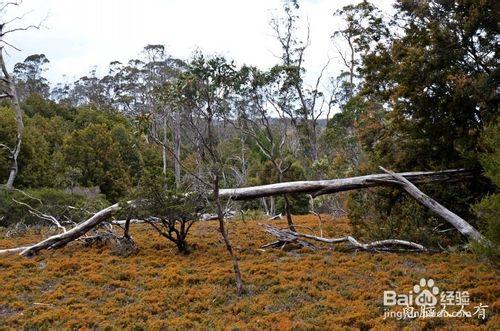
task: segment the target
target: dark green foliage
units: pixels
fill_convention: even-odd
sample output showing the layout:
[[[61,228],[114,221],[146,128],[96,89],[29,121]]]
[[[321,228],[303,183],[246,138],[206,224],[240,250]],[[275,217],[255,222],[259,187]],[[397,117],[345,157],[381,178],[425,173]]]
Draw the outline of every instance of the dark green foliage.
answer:
[[[309,197],[306,195],[300,194],[302,195],[289,195],[288,197],[290,204],[290,213],[296,215],[303,215],[309,213]],[[285,214],[285,202],[283,197],[278,197],[276,200],[276,209],[277,213]]]
[[[57,116],[64,118],[66,120],[72,120],[76,114],[76,110],[57,103],[53,101],[49,100],[38,94],[30,94],[22,104],[22,108],[24,112],[28,117],[32,117],[38,114],[39,115],[46,118],[51,118]]]
[[[367,105],[356,122],[356,133],[368,161],[360,167],[365,172],[377,172],[380,165],[396,171],[401,171],[480,167],[480,135],[484,126],[494,118],[497,111],[494,91],[495,87],[496,64],[494,59],[496,26],[493,1],[446,1],[435,0],[426,2],[410,1],[398,1],[394,22],[403,28],[400,34],[390,36],[390,42],[382,41],[364,55],[360,72],[364,78],[361,91]],[[363,234],[378,238],[398,233],[400,228],[407,224],[413,229],[425,229],[419,238],[428,240],[436,235],[441,243],[456,243],[454,230],[442,233],[434,229],[440,222],[411,200],[406,194],[394,189],[373,189],[369,194],[361,192],[352,193],[350,201],[350,216],[359,229],[363,227],[370,229]],[[479,178],[461,184],[419,185],[423,191],[483,231],[483,225],[471,211],[469,207],[493,189],[489,181]],[[403,238],[408,230],[400,233]]]
[[[377,8],[366,1],[344,7],[334,14],[345,22],[332,36],[334,42],[347,42],[340,75],[332,80],[334,92],[328,101],[319,80],[317,87],[307,87],[304,57],[307,43],[297,36],[299,20],[297,2],[286,2],[283,14],[270,21],[282,48],[281,61],[266,71],[244,66],[240,68],[222,56],[207,57],[198,51],[189,63],[168,57],[162,45],[147,45],[141,59],[134,59],[125,64],[113,62],[107,75],[101,78],[94,71],[71,85],[60,86],[52,93],[56,101],[48,101],[48,86],[42,74],[48,61],[43,54],[30,56],[15,69],[25,115],[25,133],[22,143],[16,187],[23,189],[44,187],[73,190],[96,187],[111,202],[122,200],[137,188],[144,217],[153,214],[161,220],[159,232],[185,249],[186,229],[176,232],[194,219],[198,201],[171,189],[174,185],[172,150],[180,151],[182,170],[175,184],[187,191],[256,185],[316,178],[338,178],[378,172],[380,165],[395,171],[430,170],[465,167],[486,169],[489,179],[481,178],[461,183],[418,185],[423,191],[489,235],[495,242],[498,237],[497,209],[498,171],[497,138],[490,133],[481,138],[483,129],[498,115],[496,44],[498,32],[495,3],[491,0],[436,0],[422,1],[398,0],[392,20],[388,23]],[[357,236],[379,238],[393,237],[418,241],[428,245],[455,245],[461,238],[445,224],[416,203],[404,192],[395,188],[375,188],[349,194],[349,212]],[[0,143],[12,148],[16,142],[15,123],[8,102],[0,101]],[[309,212],[308,196],[290,196],[291,213],[300,214]],[[330,118],[324,132],[314,118],[322,106],[331,110],[337,107],[342,111]],[[0,150],[0,181],[5,182],[11,164],[7,149]],[[284,212],[284,198],[276,197],[277,212]],[[258,208],[259,201],[242,203],[243,208]],[[487,194],[486,199],[471,210]]]
[[[176,244],[180,253],[187,253],[189,249],[187,241],[187,236],[192,225],[199,217],[199,213],[203,208],[205,199],[194,193],[186,193],[168,188],[167,180],[162,176],[147,174],[141,180],[139,187],[135,195],[137,202],[131,213],[139,218],[147,220],[149,223],[158,233]]]
[[[482,199],[479,203],[474,206],[475,211],[483,222],[485,222],[486,231],[485,235],[492,243],[494,247],[482,247],[483,252],[498,259],[500,258],[500,193],[498,193],[500,186],[500,124],[497,122],[488,127],[484,132],[482,137],[484,146],[486,151],[481,158],[481,162],[485,170],[485,174],[496,186],[496,190],[491,194]]]
[[[63,146],[63,154],[66,161],[73,168],[81,173],[78,182],[87,187],[97,186],[113,201],[124,195],[131,182],[130,176],[127,172],[126,166],[121,156],[120,150],[118,142],[114,139],[107,125],[103,124],[92,124],[83,129],[75,131],[66,137]]]
[[[362,92],[372,102],[386,102],[393,110],[385,116],[382,128],[395,141],[394,149],[405,151],[405,157],[391,161],[392,153],[387,153],[383,165],[390,165],[396,170],[409,170],[416,167],[431,169],[449,167],[478,167],[479,138],[483,125],[491,120],[497,111],[495,96],[495,78],[496,64],[494,59],[496,26],[494,14],[494,1],[445,1],[435,0],[423,2],[399,1],[395,21],[404,27],[402,37],[392,36],[391,44],[379,44],[376,49],[365,56],[361,72],[366,76]]]
[[[1,143],[11,148],[15,145],[16,140],[15,131],[14,131],[16,126],[13,113],[10,108],[6,107],[0,107],[0,143]],[[5,183],[8,177],[8,172],[10,169],[11,164],[10,159],[10,154],[8,150],[4,148],[0,148],[0,179],[1,183]]]
[[[23,104],[26,115],[24,119],[25,131],[19,160],[19,171],[16,181],[16,187],[24,189],[31,187],[69,188],[78,186],[91,187],[97,186],[113,202],[126,195],[132,184],[136,184],[143,170],[161,168],[161,156],[155,146],[143,145],[139,136],[135,134],[131,121],[118,113],[111,113],[85,108],[73,109],[42,98],[38,95],[32,93]],[[0,142],[11,148],[15,145],[15,124],[12,110],[6,107],[0,109]],[[10,165],[9,155],[6,149],[0,149],[0,182],[5,183]],[[144,158],[140,151],[144,151]]]
[[[350,194],[348,200],[348,213],[353,229],[353,235],[357,238],[376,239],[383,239],[396,238],[420,243],[427,247],[439,249],[439,244],[443,247],[451,246],[461,240],[457,231],[450,225],[408,196],[406,192],[395,189],[385,189],[379,188],[369,192],[361,191]],[[425,192],[433,192],[432,185],[419,187]],[[445,189],[459,190],[461,186],[453,188],[449,186]],[[452,206],[446,206],[453,210]]]

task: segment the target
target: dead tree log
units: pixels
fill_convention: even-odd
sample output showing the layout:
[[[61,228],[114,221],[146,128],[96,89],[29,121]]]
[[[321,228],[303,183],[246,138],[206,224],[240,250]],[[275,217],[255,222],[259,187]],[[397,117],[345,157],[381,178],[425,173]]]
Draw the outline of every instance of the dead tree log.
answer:
[[[305,181],[297,181],[272,184],[242,188],[220,189],[220,197],[235,200],[244,200],[260,198],[270,196],[276,196],[286,194],[309,194],[314,197],[326,194],[378,186],[393,186],[398,183],[391,182],[393,176],[389,174],[375,174],[355,177],[327,180]],[[410,172],[400,173],[401,176],[414,183],[419,183],[441,181],[454,181],[477,175],[478,171],[470,171],[462,169],[454,169],[452,170],[421,172]]]
[[[419,202],[419,203],[428,208],[433,212],[440,216],[457,229],[461,234],[470,239],[482,242],[486,242],[486,239],[472,226],[466,221],[437,202],[418,189],[418,188],[403,176],[401,174],[397,174],[380,167],[384,171],[392,176],[395,181],[408,193]]]
[[[121,206],[117,203],[98,212],[89,219],[68,231],[57,235],[52,236],[34,245],[27,247],[21,251],[21,255],[27,256],[31,256],[44,249],[51,249],[64,247],[68,243],[79,238],[93,228],[110,217],[114,212],[120,210]],[[0,253],[4,253],[1,250]]]
[[[279,247],[283,248],[286,244],[295,244],[302,247],[308,248],[312,250],[316,250],[316,247],[307,241],[301,240],[295,231],[284,229],[283,230],[267,224],[258,224],[264,227],[266,232],[276,237],[279,240],[271,243],[261,246],[261,248],[271,247],[275,247],[275,248]]]
[[[391,247],[403,246],[415,250],[424,252],[429,251],[423,246],[413,242],[396,239],[391,239],[376,241],[365,244],[361,243],[351,236],[347,236],[338,238],[325,238],[307,234],[295,232],[288,229],[280,229],[268,224],[259,224],[263,226],[266,232],[276,237],[279,240],[261,247],[281,247],[287,244],[294,244],[314,250],[317,248],[310,243],[302,239],[309,239],[324,243],[333,244],[343,243],[346,242],[356,249],[363,250],[391,250]]]
[[[460,169],[449,170],[432,172],[409,172],[394,174],[378,174],[330,180],[308,181],[298,181],[243,188],[227,189],[220,189],[220,198],[236,200],[245,200],[287,194],[302,193],[314,196],[377,186],[401,186],[401,180],[396,180],[394,175],[399,176],[410,183],[424,183],[440,181],[456,181],[475,176],[479,172]],[[23,250],[21,254],[27,256],[34,254],[41,250],[61,247],[85,234],[89,230],[106,220],[115,212],[122,208],[118,203],[100,211],[90,218],[67,232],[49,237],[41,242]],[[440,215],[442,216],[462,233],[468,237],[474,239],[483,237],[463,219],[458,220],[457,215],[450,217],[451,212],[425,195],[426,203],[434,206],[439,205]],[[0,250],[0,254],[13,251],[9,250]],[[129,205],[134,203],[130,200]],[[412,185],[418,192],[422,193]]]

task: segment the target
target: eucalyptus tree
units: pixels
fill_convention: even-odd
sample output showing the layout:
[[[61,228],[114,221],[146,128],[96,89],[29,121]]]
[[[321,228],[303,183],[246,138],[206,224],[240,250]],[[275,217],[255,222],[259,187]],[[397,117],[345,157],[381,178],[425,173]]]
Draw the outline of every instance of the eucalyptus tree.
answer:
[[[387,38],[389,33],[383,14],[378,8],[368,1],[362,1],[357,4],[345,6],[335,12],[334,16],[340,18],[342,22],[342,26],[333,33],[331,38],[334,45],[340,58],[340,63],[344,67],[336,79],[340,82],[340,88],[338,92],[337,99],[341,107],[356,93],[360,78],[359,69],[362,64],[362,57],[371,51],[376,44],[381,42]]]
[[[358,3],[345,6],[335,12],[334,17],[340,21],[340,26],[331,36],[332,42],[337,51],[340,72],[337,76],[330,79],[331,87],[329,104],[331,109],[341,110],[330,117],[329,115],[327,126],[321,138],[321,143],[322,156],[317,164],[318,168],[329,177],[347,176],[359,173],[362,166],[367,161],[367,156],[361,145],[357,134],[356,125],[367,107],[380,107],[376,102],[369,104],[358,93],[364,77],[359,73],[363,63],[363,57],[374,49],[380,43],[385,43],[389,36],[389,30],[383,14],[378,8],[368,1],[361,1]]]
[[[46,98],[50,95],[50,86],[48,80],[42,76],[46,69],[46,65],[50,62],[44,54],[34,54],[28,56],[24,61],[15,65],[13,73],[16,80],[16,85],[18,92],[18,96],[22,101],[31,94],[38,94]]]
[[[287,157],[289,137],[289,121],[284,110],[288,101],[288,97],[276,98],[275,91],[280,88],[281,79],[279,71],[272,70],[263,72],[256,68],[249,68],[241,69],[242,74],[246,79],[244,86],[241,93],[246,101],[245,103],[240,103],[240,110],[238,121],[233,122],[244,134],[251,138],[265,158],[272,163],[277,178],[273,179],[280,183],[284,181],[284,177],[286,173],[292,165],[292,161]],[[283,195],[285,212],[290,230],[295,231],[290,210],[290,202],[287,195]],[[270,200],[271,214],[274,214],[274,197],[270,196]],[[262,199],[267,211],[267,205],[264,198]]]
[[[169,97],[165,95],[165,87],[179,75],[185,67],[185,63],[178,59],[172,57],[167,54],[163,45],[147,45],[143,51],[143,56],[146,60],[144,65],[145,79],[145,85],[147,101],[150,111],[149,116],[151,124],[149,133],[153,140],[162,147],[163,167],[163,172],[166,176],[167,168],[167,158],[170,142],[169,135],[172,131],[172,138],[174,153],[174,172],[176,185],[179,189],[181,178],[180,156],[181,140],[181,115],[182,109],[175,104],[169,103]]]
[[[233,104],[242,82],[242,76],[233,63],[222,57],[217,56],[208,58],[201,53],[197,53],[189,64],[184,72],[180,74],[175,84],[170,90],[187,112],[186,119],[182,124],[184,131],[191,132],[190,138],[198,158],[197,170],[191,173],[197,185],[201,186],[200,192],[211,192],[209,199],[215,202],[217,216],[219,223],[219,229],[224,241],[227,250],[232,258],[238,294],[243,294],[243,285],[237,258],[235,254],[229,238],[224,217],[225,213],[219,191],[224,184],[224,172],[228,159],[223,152],[224,139],[229,120],[234,117],[235,111]]]
[[[154,142],[161,146],[163,161],[163,172],[166,176],[167,168],[167,159],[169,143],[169,131],[175,131],[175,145],[180,144],[180,134],[177,123],[180,120],[165,101],[163,90],[163,86],[174,79],[178,74],[183,66],[183,62],[168,55],[163,45],[146,45],[143,50],[140,58],[131,60],[125,65],[118,62],[113,62],[108,75],[108,79],[114,86],[115,97],[114,102],[116,108],[130,116],[134,117],[145,125],[148,137]],[[176,166],[176,183],[180,181],[179,167]]]
[[[97,74],[96,68],[93,68],[88,74],[80,78],[72,84],[70,95],[67,100],[72,100],[74,106],[90,105],[102,110],[112,108],[113,101],[112,96],[112,91],[109,84],[105,84],[106,80],[103,81]]]
[[[313,163],[318,160],[318,150],[319,120],[321,116],[325,114],[328,103],[324,94],[320,89],[324,73],[329,64],[329,59],[319,73],[313,85],[307,84],[305,80],[305,55],[307,48],[310,44],[310,32],[309,25],[306,26],[306,36],[300,36],[300,17],[296,14],[299,7],[296,1],[285,2],[283,15],[275,17],[271,20],[270,25],[281,48],[281,63],[272,68],[273,72],[282,79],[279,87],[276,91],[276,99],[287,102],[281,102],[282,112],[287,115],[300,137],[302,147]]]

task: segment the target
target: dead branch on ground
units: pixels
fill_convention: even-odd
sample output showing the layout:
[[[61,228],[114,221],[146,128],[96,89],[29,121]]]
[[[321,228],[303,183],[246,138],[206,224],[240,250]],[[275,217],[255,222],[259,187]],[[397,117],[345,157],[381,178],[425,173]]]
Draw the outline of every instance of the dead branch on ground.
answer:
[[[308,239],[323,243],[330,244],[348,243],[352,247],[357,250],[374,251],[389,251],[396,250],[393,248],[403,246],[407,248],[406,251],[414,251],[427,252],[430,250],[419,244],[408,241],[396,239],[391,239],[376,241],[364,244],[360,242],[351,236],[347,236],[338,238],[325,238],[307,234],[292,231],[288,229],[280,229],[268,224],[262,224],[258,224],[264,227],[265,231],[278,239],[279,240],[263,246],[260,248],[271,247],[282,247],[288,244],[292,244],[311,249],[312,250],[317,250],[316,246],[303,239]]]

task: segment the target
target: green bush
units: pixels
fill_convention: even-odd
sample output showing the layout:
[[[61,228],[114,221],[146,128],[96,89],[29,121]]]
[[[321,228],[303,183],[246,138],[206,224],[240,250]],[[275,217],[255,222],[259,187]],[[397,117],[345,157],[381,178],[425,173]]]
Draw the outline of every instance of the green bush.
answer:
[[[496,260],[500,260],[500,193],[497,192],[500,185],[500,133],[499,135],[500,126],[498,122],[486,128],[482,136],[484,147],[486,151],[481,158],[481,163],[485,170],[485,174],[496,186],[497,191],[487,196],[474,206],[474,210],[479,217],[484,223],[485,235],[491,242],[493,246],[481,247],[476,247],[478,252]]]
[[[308,196],[303,194],[297,194],[293,195],[289,195],[288,197],[290,204],[290,210],[291,214],[300,215],[308,214],[309,210],[310,200]],[[285,212],[285,201],[283,197],[278,197],[276,200],[276,212],[284,214]]]
[[[204,199],[196,193],[188,193],[168,188],[167,184],[168,180],[163,176],[146,173],[143,177],[135,195],[136,201],[136,205],[128,216],[129,217],[133,215],[139,218],[147,220],[153,217],[157,219],[149,223],[159,234],[176,244],[179,252],[184,254],[189,252],[187,237],[192,224],[199,219],[198,213],[204,209]]]
[[[453,246],[461,242],[461,235],[455,230],[446,231],[453,227],[422,206],[405,192],[396,188],[375,188],[370,190],[362,190],[348,194],[348,214],[353,230],[353,235],[357,238],[369,241],[373,240],[394,239],[408,240],[419,243],[429,248],[435,248]],[[434,197],[437,195],[432,193],[432,185],[425,186],[421,184],[420,188],[425,192],[429,192],[430,196]],[[455,190],[455,188],[446,187],[446,189]]]

